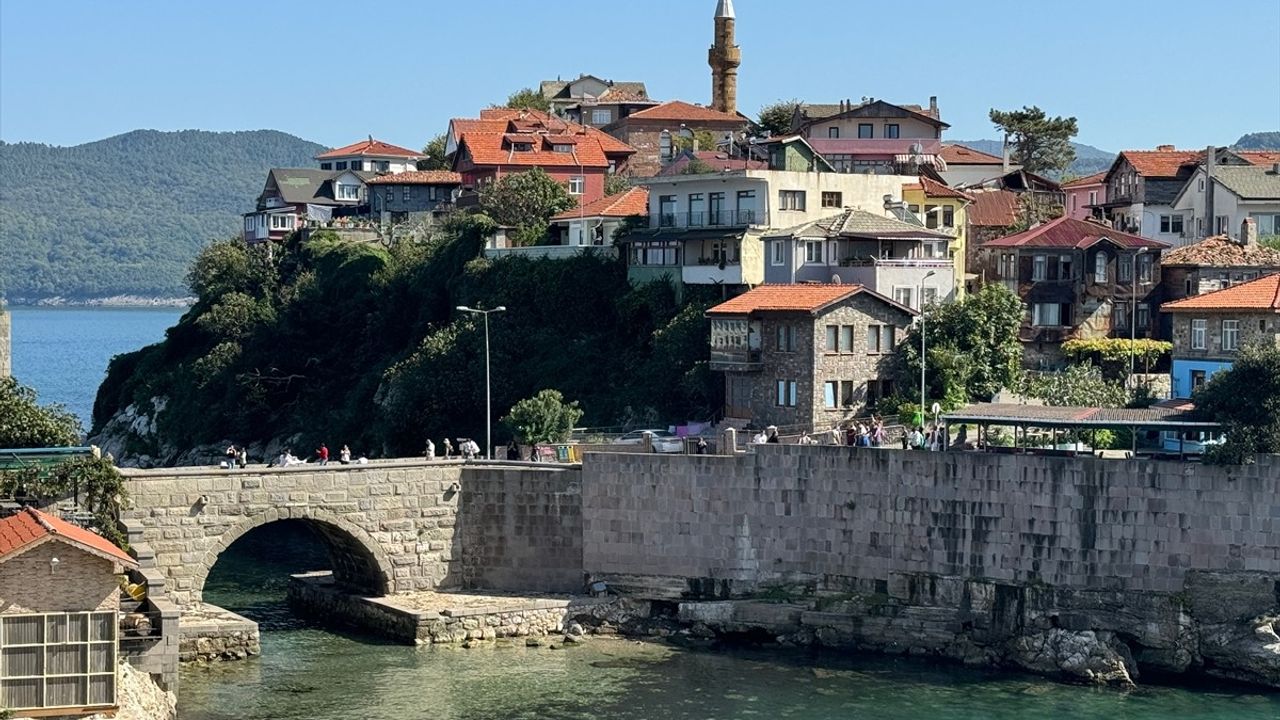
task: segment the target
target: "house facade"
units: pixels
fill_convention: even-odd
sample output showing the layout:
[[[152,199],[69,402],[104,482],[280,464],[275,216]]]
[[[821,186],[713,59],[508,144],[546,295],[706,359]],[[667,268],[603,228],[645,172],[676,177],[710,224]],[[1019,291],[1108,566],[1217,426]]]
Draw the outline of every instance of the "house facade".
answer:
[[[1104,217],[1118,229],[1159,240],[1173,246],[1188,244],[1195,236],[1195,231],[1180,213],[1174,211],[1172,205],[1203,156],[1201,151],[1178,150],[1171,145],[1162,145],[1151,151],[1126,150],[1119,154],[1105,176],[1107,201],[1102,206]]]
[[[659,104],[649,97],[645,83],[639,82],[606,80],[593,75],[580,75],[576,80],[564,81],[559,79],[542,81],[539,86],[539,92],[548,101],[552,113],[571,122],[602,128],[632,113]]]
[[[501,236],[492,238],[485,250],[486,257],[499,257],[514,256],[564,258],[580,254],[588,250],[613,257],[618,253],[614,241],[630,223],[643,221],[647,212],[648,190],[642,187],[633,187],[621,193],[554,215],[549,222],[549,238],[552,244],[517,247],[509,246]]]
[[[967,257],[968,253],[967,230],[967,208],[973,203],[973,196],[933,180],[926,176],[921,176],[919,182],[905,185],[903,189],[903,200],[906,204],[908,211],[922,220],[926,228],[946,235],[950,238],[944,255],[952,264],[954,299],[962,299],[966,291]]]
[[[1231,367],[1241,347],[1253,341],[1280,343],[1280,274],[1272,274],[1223,289],[1166,303],[1160,309],[1171,317],[1173,349],[1171,386],[1173,397],[1188,397],[1215,373]]]
[[[414,170],[374,177],[367,181],[367,190],[372,217],[383,223],[396,223],[418,220],[429,220],[453,206],[454,195],[461,188],[461,174],[449,171],[420,171]]]
[[[1082,220],[1101,215],[1101,210],[1100,206],[1106,203],[1106,170],[1091,175],[1075,179],[1062,184],[1062,189],[1064,193],[1064,211],[1067,217]]]
[[[631,113],[604,128],[607,133],[637,150],[629,165],[630,173],[637,177],[647,177],[655,175],[678,155],[682,136],[688,138],[701,131],[709,133],[719,142],[731,139],[735,142],[741,142],[741,136],[749,128],[749,121],[741,116],[681,101],[671,101]],[[704,151],[715,151],[714,147],[697,149]]]
[[[732,286],[756,285],[765,281],[766,261],[763,237],[770,228],[790,228],[838,214],[845,208],[861,208],[884,214],[884,196],[900,201],[903,186],[918,178],[888,175],[859,175],[746,169],[707,174],[654,177],[640,182],[649,190],[649,211],[646,226],[632,231],[619,241],[627,246],[629,276],[635,283],[663,277],[684,283]]]
[[[1020,170],[1021,166],[1009,163],[1006,158],[992,155],[962,145],[952,144],[943,144],[939,152],[945,167],[940,171],[943,179],[949,186],[974,185],[1004,175],[1012,171]]]
[[[138,569],[137,561],[102,537],[33,508],[24,508],[0,521],[0,706],[21,714],[82,714],[109,711],[117,706],[117,671],[120,595],[119,575],[126,569]]]
[[[370,136],[369,139],[319,154],[315,158],[321,170],[381,173],[398,173],[417,169],[417,161],[423,157],[421,152],[379,141]]]
[[[1260,238],[1280,236],[1280,153],[1239,153],[1220,150],[1215,153],[1214,164],[1204,163],[1197,166],[1172,202],[1172,212],[1181,216],[1180,223],[1196,238],[1215,235],[1226,235],[1238,240],[1245,220],[1253,219]],[[1275,161],[1270,163],[1254,164],[1253,159]]]
[[[905,220],[879,213],[850,209],[833,216],[781,231],[770,231],[765,237],[767,260],[764,282],[771,284],[814,283],[854,283],[891,299],[900,305],[916,310],[934,302],[950,302],[956,298],[952,261],[947,251],[953,237],[936,230],[927,229],[913,213],[903,213]]]
[[[360,214],[368,207],[367,183],[378,176],[365,171],[276,168],[269,171],[263,190],[257,200],[256,209],[243,215],[243,239],[250,245],[269,241],[280,242],[291,233],[308,225],[329,223],[335,216]]]
[[[1239,241],[1225,235],[1209,238],[1165,252],[1161,261],[1161,299],[1166,303],[1213,292],[1280,271],[1280,251],[1259,244],[1255,223],[1245,219]],[[1172,315],[1161,313],[1161,337],[1168,338],[1172,336]]]
[[[864,98],[859,104],[846,100],[833,104],[798,104],[793,113],[791,131],[808,138],[849,139],[895,139],[900,138],[941,139],[943,130],[950,126],[941,120],[936,96],[929,98],[929,106],[899,105],[872,98]]]
[[[1018,337],[1024,345],[1024,360],[1029,367],[1051,367],[1061,363],[1061,343],[1067,340],[1113,337],[1154,337],[1159,300],[1159,276],[1160,254],[1168,245],[1155,240],[1117,231],[1098,223],[1062,217],[1026,231],[986,242],[979,250],[980,273],[990,281],[1001,282],[1018,295],[1027,308]]]
[[[941,158],[942,143],[934,139],[891,139],[807,138],[797,135],[768,139],[763,145],[772,169],[867,174],[898,174],[915,175],[926,167],[936,172],[946,167]]]
[[[711,328],[710,367],[725,375],[725,418],[747,421],[757,427],[776,425],[782,432],[825,431],[853,417],[863,417],[878,400],[895,393],[893,353],[916,315],[913,310],[858,285],[793,285],[763,285],[708,310]]]

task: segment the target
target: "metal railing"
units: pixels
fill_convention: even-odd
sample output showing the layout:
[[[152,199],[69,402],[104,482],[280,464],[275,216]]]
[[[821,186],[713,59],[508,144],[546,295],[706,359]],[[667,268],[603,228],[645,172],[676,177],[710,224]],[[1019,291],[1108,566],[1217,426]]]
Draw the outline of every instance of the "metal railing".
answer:
[[[691,211],[682,213],[672,212],[663,212],[647,217],[644,226],[648,228],[697,228],[742,227],[753,225],[766,225],[768,221],[768,212],[752,209],[733,210]]]

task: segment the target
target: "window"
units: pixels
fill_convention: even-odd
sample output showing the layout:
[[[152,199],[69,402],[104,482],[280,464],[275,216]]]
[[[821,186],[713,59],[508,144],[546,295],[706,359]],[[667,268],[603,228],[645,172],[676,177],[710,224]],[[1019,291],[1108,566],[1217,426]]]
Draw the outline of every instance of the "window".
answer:
[[[671,227],[675,226],[675,219],[676,195],[664,195],[659,197],[659,227]]]
[[[373,163],[374,169],[380,172],[388,172],[390,169],[390,161],[377,161]]]
[[[335,163],[334,170],[343,170],[347,169],[348,162],[344,161],[340,161]]]
[[[604,125],[610,123],[612,120],[611,110],[607,109],[601,109],[597,108],[592,110],[591,115],[591,124],[596,125]]]
[[[320,165],[320,169],[325,170],[333,170],[333,162],[321,162]]]
[[[839,352],[844,353],[849,353],[853,351],[854,333],[854,326],[845,325],[840,327]]]
[[[1137,308],[1137,314],[1136,329],[1141,330],[1149,329],[1150,325],[1150,307],[1148,303],[1140,303]]]
[[[927,204],[924,206],[925,222],[926,228],[935,229],[938,227],[939,218],[937,212],[938,206]]]
[[[408,202],[411,198],[411,186],[405,185],[402,189],[402,201]]]
[[[880,347],[882,353],[893,353],[895,346],[895,327],[891,325],[883,325],[881,328],[881,338]]]
[[[569,144],[553,144],[552,147],[553,152],[560,153],[569,153],[573,152],[573,146]]]
[[[1097,204],[1097,192],[1098,191],[1094,190],[1089,192],[1089,205],[1092,206]]]
[[[650,244],[641,244],[637,243],[634,247],[634,253],[633,260],[636,265],[643,266],[670,266],[679,265],[679,248],[677,242],[670,241]]]
[[[1133,267],[1138,260],[1136,255],[1126,261],[1126,258],[1118,258],[1118,281],[1123,283],[1131,281]]]
[[[1150,283],[1152,280],[1152,270],[1153,264],[1151,255],[1142,254],[1137,256],[1138,266],[1138,281],[1141,283]]]
[[[900,138],[900,128],[899,124],[887,124],[885,127],[885,132],[884,137],[889,138]]]
[[[1128,302],[1116,302],[1113,307],[1112,314],[1112,325],[1115,330],[1127,330],[1129,326],[1130,307]]]
[[[1183,231],[1183,217],[1179,214],[1173,215],[1159,215],[1159,233],[1166,233],[1181,234]]]
[[[843,205],[841,192],[827,192],[825,191],[821,193],[821,206],[824,208],[841,208]]]
[[[900,286],[893,289],[893,298],[895,302],[908,307],[913,307],[912,301],[913,295],[913,288],[909,286],[904,287]]]
[[[1238,348],[1239,334],[1239,320],[1222,320],[1222,351],[1236,351]]]
[[[858,123],[857,134],[858,138],[863,139],[874,138],[873,129],[873,125],[869,123]]]
[[[585,191],[585,178],[582,176],[572,176],[569,180],[569,193],[575,195],[582,195]]]
[[[1229,225],[1230,225],[1228,216],[1216,216],[1216,227],[1215,234],[1228,234]]]
[[[787,190],[779,190],[779,209],[784,210],[805,211],[805,191]]]
[[[840,128],[837,126],[832,126],[828,128],[828,138],[834,139],[838,139],[840,136]]]
[[[868,325],[866,337],[867,341],[867,353],[872,354],[879,354],[881,351],[881,337],[880,326],[876,325]]]
[[[1003,279],[1016,279],[1016,256],[1011,253],[1000,253],[998,260],[999,269],[998,267],[999,276]]]
[[[363,161],[357,160],[353,160],[355,161],[350,161],[349,168],[354,171],[363,171],[364,167]]]
[[[1032,281],[1042,281],[1047,279],[1047,256],[1041,255],[1037,255],[1033,257],[1032,274]]]
[[[1037,303],[1032,306],[1032,325],[1039,327],[1053,327],[1061,325],[1060,305],[1055,303]]]
[[[794,352],[795,348],[795,328],[791,325],[780,325],[776,327],[776,349],[780,352]]]
[[[785,241],[780,240],[776,240],[771,243],[772,252],[771,257],[773,266],[781,266],[785,264]]]
[[[271,230],[291,230],[294,226],[294,216],[287,214],[278,214],[270,214],[270,226]]]
[[[699,227],[705,224],[705,199],[703,193],[692,193],[688,195],[688,208],[689,212],[688,225],[691,227]]]
[[[824,241],[818,240],[805,241],[805,264],[822,264],[824,261]]]
[[[737,224],[754,224],[756,221],[756,190],[743,190],[736,193]]]
[[[707,225],[721,225],[723,222],[723,213],[725,197],[725,193],[721,192],[712,192],[707,195],[709,202],[707,220]]]
[[[921,246],[921,250],[923,257],[929,258],[944,259],[947,257],[947,241],[924,241]]]
[[[947,206],[943,206],[942,211],[942,226],[948,228],[955,228],[954,207],[949,205]]]
[[[920,206],[917,204],[908,204],[908,210],[914,215],[919,215],[920,211]]]
[[[1207,332],[1207,320],[1203,319],[1193,319],[1191,322],[1191,348],[1197,350],[1203,350],[1207,348],[1206,338]]]
[[[1202,193],[1205,191],[1206,183],[1204,178],[1200,178],[1198,182],[1198,192]]]
[[[1205,384],[1206,378],[1206,374],[1204,370],[1192,370],[1190,374],[1191,376],[1191,387],[1192,391]]]
[[[1077,209],[1078,203],[1077,204],[1078,196],[1074,192],[1071,196],[1071,210],[1074,211]]]
[[[5,615],[0,621],[0,706],[13,710],[55,708],[112,706],[116,704],[117,617],[113,611]]]
[[[776,385],[776,405],[782,407],[794,407],[797,403],[797,382],[794,380],[777,380]]]
[[[840,382],[840,397],[841,405],[846,408],[851,407],[855,404],[854,393],[854,381],[845,380]]]
[[[829,409],[837,409],[838,381],[826,381],[824,384],[824,408]]]
[[[359,200],[359,187],[351,184],[339,184],[337,187],[337,199],[342,200]]]
[[[1094,279],[1096,283],[1106,283],[1108,279],[1107,262],[1107,256],[1105,252],[1100,252],[1095,255]]]
[[[835,325],[827,325],[826,328],[824,350],[829,353],[833,353],[838,351],[838,340],[839,326]]]
[[[1070,280],[1073,278],[1072,271],[1072,262],[1070,257],[1064,257],[1060,256],[1058,259],[1059,263],[1059,279],[1064,280]]]

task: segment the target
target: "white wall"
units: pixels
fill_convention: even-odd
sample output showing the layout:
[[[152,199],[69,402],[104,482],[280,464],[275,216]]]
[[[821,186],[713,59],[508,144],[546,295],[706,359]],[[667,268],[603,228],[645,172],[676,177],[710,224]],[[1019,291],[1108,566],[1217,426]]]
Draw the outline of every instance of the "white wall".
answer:
[[[899,138],[923,138],[936,139],[940,137],[939,129],[928,123],[914,118],[842,118],[815,123],[809,129],[807,136],[817,138],[829,138],[829,127],[839,127],[839,139],[858,139],[858,125],[863,124],[872,124],[873,139],[886,138],[887,126],[895,124],[899,126]]]
[[[988,180],[999,177],[1005,174],[1002,165],[968,165],[956,164],[949,165],[947,170],[940,173],[947,184],[951,186],[976,184]],[[1021,168],[1017,165],[1010,165],[1010,172]]]

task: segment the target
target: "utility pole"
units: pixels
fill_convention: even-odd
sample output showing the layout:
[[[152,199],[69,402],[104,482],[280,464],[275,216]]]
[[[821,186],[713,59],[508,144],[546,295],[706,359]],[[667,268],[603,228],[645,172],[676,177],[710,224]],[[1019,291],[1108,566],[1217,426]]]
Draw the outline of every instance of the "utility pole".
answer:
[[[505,312],[507,308],[502,306],[487,310],[465,306],[457,306],[457,311],[482,315],[484,319],[485,373],[486,415],[485,419],[486,433],[486,443],[484,454],[486,460],[491,460],[492,444],[491,432],[492,426],[491,399],[490,364],[489,315],[493,313]]]

